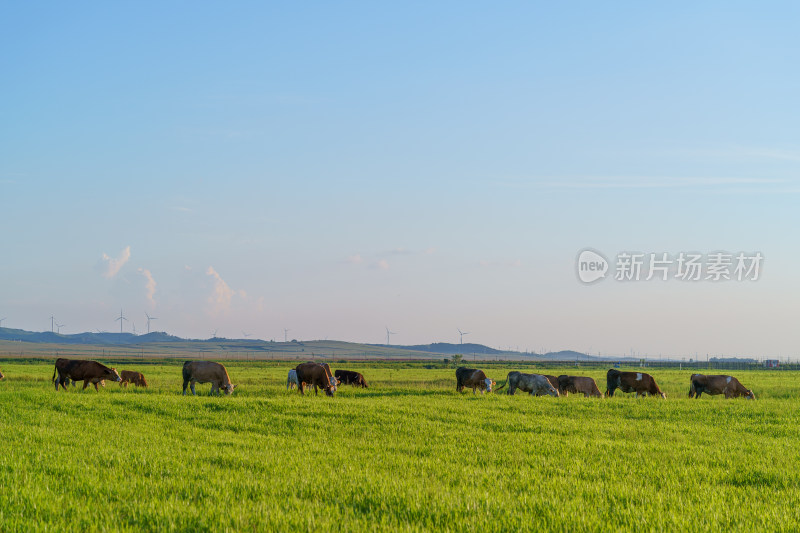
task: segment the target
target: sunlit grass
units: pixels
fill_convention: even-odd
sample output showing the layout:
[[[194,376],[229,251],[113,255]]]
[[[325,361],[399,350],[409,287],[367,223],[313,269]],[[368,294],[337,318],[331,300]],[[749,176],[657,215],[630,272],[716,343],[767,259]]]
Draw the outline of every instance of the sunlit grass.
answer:
[[[0,531],[141,530],[431,530],[716,530],[722,528],[772,530],[799,523],[800,463],[799,385],[793,372],[738,372],[739,379],[754,390],[759,400],[687,399],[689,371],[651,370],[669,399],[635,399],[630,395],[604,399],[456,394],[454,370],[331,365],[364,372],[370,389],[342,386],[334,399],[285,391],[287,364],[226,363],[237,389],[232,397],[207,397],[210,385],[198,385],[198,397],[182,397],[180,363],[117,367],[142,371],[151,385],[147,390],[108,383],[104,390],[55,392],[51,383],[53,364],[4,362],[1,367],[7,378],[0,383],[0,430],[3,436],[0,469]],[[604,373],[567,367],[539,369],[542,373],[592,375],[604,391]],[[488,372],[495,381],[503,380],[511,367]]]

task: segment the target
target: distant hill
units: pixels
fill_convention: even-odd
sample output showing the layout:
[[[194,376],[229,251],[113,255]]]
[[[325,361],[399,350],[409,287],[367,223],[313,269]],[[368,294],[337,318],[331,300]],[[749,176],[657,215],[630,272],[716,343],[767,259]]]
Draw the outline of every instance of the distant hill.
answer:
[[[0,328],[0,340],[4,340],[37,343],[102,345],[119,345],[149,343],[180,342],[185,342],[184,339],[161,332],[154,332],[143,335],[135,335],[131,333],[93,333],[87,332],[67,335],[50,332],[31,332],[18,329]]]
[[[255,339],[232,339],[217,337],[206,339],[185,339],[162,332],[153,332],[141,335],[129,333],[95,333],[87,332],[69,335],[50,332],[32,332],[20,329],[0,328],[0,341],[8,341],[41,344],[79,345],[105,347],[134,347],[152,350],[221,350],[233,352],[258,352],[278,354],[290,354],[307,353],[313,357],[314,353],[340,354],[344,357],[370,356],[375,357],[398,357],[413,358],[417,356],[427,358],[460,354],[467,356],[498,356],[515,359],[537,360],[576,361],[598,360],[600,358],[573,351],[565,351],[542,354],[500,350],[476,343],[434,343],[422,345],[402,345],[364,344],[342,341],[304,341],[278,342]]]
[[[434,343],[423,345],[390,345],[390,347],[396,349],[449,355],[452,354],[475,354],[496,355],[509,352],[494,349],[481,344],[469,343],[463,344],[441,343]],[[389,346],[387,345],[371,345],[374,346]]]

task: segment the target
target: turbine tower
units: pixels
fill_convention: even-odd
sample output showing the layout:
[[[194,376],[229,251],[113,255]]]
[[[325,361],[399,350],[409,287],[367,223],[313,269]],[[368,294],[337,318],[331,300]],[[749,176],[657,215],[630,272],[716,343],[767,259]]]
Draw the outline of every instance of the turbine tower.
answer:
[[[461,328],[457,328],[458,332],[459,330],[460,338],[460,344],[464,345],[463,344],[463,336],[468,334],[471,332],[463,332],[459,329]]]
[[[152,317],[146,312],[145,312],[147,319],[147,332],[149,335],[150,331],[150,321],[158,319],[157,317]]]
[[[60,328],[66,326],[63,324],[58,324],[56,321],[55,325],[57,329],[57,333],[60,334]]]
[[[388,327],[386,327],[387,341],[386,345],[390,345],[390,335],[396,334],[396,332],[391,332]]]
[[[128,319],[127,318],[123,316],[122,309],[121,309],[119,317],[114,320],[116,321],[120,321],[120,332],[122,335],[123,331],[123,321],[128,321]]]
[[[290,329],[286,328],[284,328],[284,341],[286,344],[287,340],[287,334]]]

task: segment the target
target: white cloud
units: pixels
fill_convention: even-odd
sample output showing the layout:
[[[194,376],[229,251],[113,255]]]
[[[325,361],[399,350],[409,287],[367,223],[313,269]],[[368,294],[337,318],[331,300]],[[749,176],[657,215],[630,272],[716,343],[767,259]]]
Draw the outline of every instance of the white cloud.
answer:
[[[391,267],[390,266],[387,260],[383,259],[382,259],[370,265],[373,268],[383,270],[387,270]]]
[[[142,268],[138,268],[138,272],[140,272],[146,279],[146,288],[147,298],[151,306],[155,306],[156,302],[155,301],[154,296],[156,289],[156,283],[150,271]]]
[[[104,253],[102,255],[102,260],[104,267],[102,274],[105,277],[109,279],[114,278],[120,270],[131,257],[130,246],[127,246],[121,253],[118,258],[113,258]]]
[[[225,282],[212,266],[209,266],[206,274],[214,279],[214,285],[212,293],[208,300],[211,305],[211,310],[213,314],[226,313],[230,311],[233,298],[237,296],[243,299],[247,300],[247,293],[243,290],[234,290]]]
[[[349,256],[346,260],[346,262],[353,264],[360,264],[364,261],[363,260],[362,256],[359,254],[354,254],[356,255]]]

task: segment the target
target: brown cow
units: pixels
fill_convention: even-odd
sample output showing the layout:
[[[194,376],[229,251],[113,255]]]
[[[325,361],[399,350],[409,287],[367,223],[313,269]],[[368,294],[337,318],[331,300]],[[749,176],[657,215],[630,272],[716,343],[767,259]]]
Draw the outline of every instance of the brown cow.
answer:
[[[325,370],[330,381],[331,381],[334,393],[336,391],[339,383],[338,379],[334,377],[328,364],[323,362],[324,363],[319,363]]]
[[[147,388],[148,385],[145,378],[142,373],[134,371],[122,370],[120,373],[121,378],[120,387],[125,386],[127,389],[128,383],[132,383],[138,387],[140,386]]]
[[[464,367],[460,367],[456,370],[457,386],[457,391],[461,392],[465,387],[472,388],[474,394],[476,393],[476,389],[480,389],[482,394],[486,391],[492,392],[492,387],[495,383],[486,376],[483,371]]]
[[[615,369],[609,369],[607,373],[607,388],[606,393],[609,397],[613,397],[614,391],[618,388],[624,393],[636,392],[636,397],[649,395],[659,395],[665,399],[666,395],[660,390],[653,377],[648,374],[639,372],[621,372]]]
[[[349,384],[357,386],[361,386],[363,388],[368,388],[367,382],[362,374],[358,372],[345,370],[337,370],[334,375],[337,380],[344,384]]]
[[[83,391],[91,382],[98,391],[98,384],[104,380],[108,380],[117,382],[121,381],[121,377],[114,368],[110,368],[102,364],[95,361],[83,360],[74,360],[58,358],[55,363],[55,367],[53,376],[51,380],[55,383],[55,388],[57,391],[60,384],[65,391],[67,379],[74,381],[84,381]]]
[[[333,396],[336,389],[335,380],[330,374],[329,369],[327,370],[323,365],[312,362],[298,364],[295,368],[299,385],[299,392],[304,395],[304,389],[308,386],[314,386],[315,395],[318,394],[318,389],[322,388],[327,396]]]
[[[209,361],[188,361],[184,363],[182,371],[183,377],[183,395],[185,395],[187,387],[190,383],[190,388],[193,395],[195,395],[195,383],[212,383],[210,395],[215,393],[220,394],[223,389],[226,395],[230,395],[236,386],[232,384],[225,368],[222,364]]]
[[[699,398],[704,393],[711,395],[724,394],[726,399],[735,398],[741,396],[754,400],[755,396],[752,390],[746,389],[735,377],[724,375],[711,375],[693,374],[690,379],[691,383],[689,397]]]
[[[558,376],[559,390],[562,394],[573,393],[578,394],[583,393],[585,398],[590,396],[603,398],[603,394],[600,392],[594,379],[590,377],[578,376],[562,375]]]
[[[0,380],[4,379],[4,375],[0,370]]]

